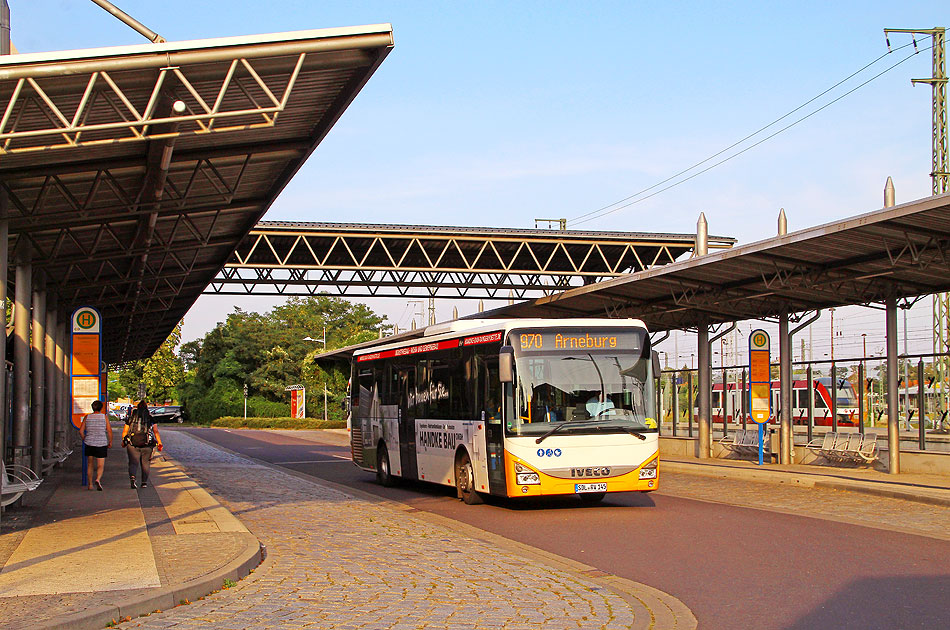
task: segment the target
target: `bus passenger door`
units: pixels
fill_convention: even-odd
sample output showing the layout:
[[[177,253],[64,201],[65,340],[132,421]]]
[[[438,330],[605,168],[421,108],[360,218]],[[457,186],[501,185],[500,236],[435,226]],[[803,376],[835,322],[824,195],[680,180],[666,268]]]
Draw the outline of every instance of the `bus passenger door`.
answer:
[[[479,419],[485,421],[486,456],[489,481],[489,489],[492,494],[506,495],[507,490],[505,480],[504,451],[503,407],[503,386],[499,379],[497,355],[488,355],[480,365],[479,376],[481,411]]]
[[[418,479],[417,457],[416,453],[415,408],[408,405],[409,398],[408,394],[415,389],[415,365],[407,367],[393,368],[393,373],[395,377],[395,391],[398,391],[398,420],[400,453],[403,472],[402,476],[407,479]]]

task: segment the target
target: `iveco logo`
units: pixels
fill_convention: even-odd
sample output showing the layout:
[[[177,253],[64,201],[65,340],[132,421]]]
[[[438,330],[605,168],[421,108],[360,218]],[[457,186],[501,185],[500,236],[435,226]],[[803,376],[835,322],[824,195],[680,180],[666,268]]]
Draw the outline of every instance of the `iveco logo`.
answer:
[[[602,477],[610,475],[610,467],[589,467],[587,468],[571,468],[571,476],[580,478],[585,477]]]

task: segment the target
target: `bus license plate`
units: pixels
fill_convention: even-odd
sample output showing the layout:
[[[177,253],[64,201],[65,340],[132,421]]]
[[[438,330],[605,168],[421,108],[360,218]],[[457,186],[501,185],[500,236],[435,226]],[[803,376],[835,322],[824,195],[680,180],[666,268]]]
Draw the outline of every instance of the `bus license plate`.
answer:
[[[607,489],[607,482],[601,483],[585,483],[575,484],[575,493],[605,492]]]

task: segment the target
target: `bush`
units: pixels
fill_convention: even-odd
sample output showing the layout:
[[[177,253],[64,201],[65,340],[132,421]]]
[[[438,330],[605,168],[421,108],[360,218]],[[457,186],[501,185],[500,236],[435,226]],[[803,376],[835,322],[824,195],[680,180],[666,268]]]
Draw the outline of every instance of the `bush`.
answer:
[[[290,404],[286,402],[275,402],[260,396],[250,396],[247,402],[247,414],[255,417],[262,418],[286,418],[290,417]]]
[[[211,422],[211,427],[262,429],[336,429],[345,428],[345,421],[337,421],[331,420],[325,423],[322,419],[314,419],[306,418],[302,419],[287,417],[250,417],[246,419],[242,417],[228,416],[218,418]]]

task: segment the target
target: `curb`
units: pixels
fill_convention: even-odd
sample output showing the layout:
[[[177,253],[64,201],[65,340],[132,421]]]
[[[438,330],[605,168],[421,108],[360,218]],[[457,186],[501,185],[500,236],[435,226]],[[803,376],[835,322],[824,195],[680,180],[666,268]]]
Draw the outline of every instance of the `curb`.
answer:
[[[698,621],[693,613],[682,601],[671,595],[653,587],[602,571],[593,566],[498,535],[457,520],[435,514],[353,488],[322,479],[220,446],[189,432],[189,436],[221,450],[252,461],[262,466],[273,468],[314,485],[328,487],[345,495],[373,503],[384,505],[407,515],[456,532],[463,532],[468,537],[525,557],[530,557],[555,569],[571,574],[574,578],[595,583],[613,592],[629,603],[634,609],[641,607],[650,612],[650,619],[641,624],[639,618],[634,628],[692,630],[698,627]]]
[[[950,506],[950,491],[946,497],[920,493],[904,487],[895,487],[887,482],[865,481],[835,478],[814,473],[799,473],[794,471],[772,470],[756,470],[727,466],[679,461],[661,460],[661,468],[668,471],[710,477],[739,479],[748,481],[790,485],[847,491],[883,497],[899,499],[937,506]]]
[[[231,532],[241,536],[245,543],[245,548],[236,559],[208,574],[173,586],[159,587],[144,595],[132,599],[88,609],[31,626],[40,630],[100,630],[113,621],[118,621],[126,617],[134,618],[153,613],[157,610],[166,611],[177,606],[184,600],[193,601],[221,589],[225,580],[237,581],[246,577],[263,562],[266,555],[265,549],[254,535],[248,532]],[[207,494],[208,505],[227,511],[195,481],[196,488],[190,491]],[[169,463],[183,472],[187,470],[171,457],[165,457]],[[119,597],[123,591],[116,591]]]

